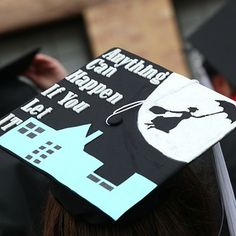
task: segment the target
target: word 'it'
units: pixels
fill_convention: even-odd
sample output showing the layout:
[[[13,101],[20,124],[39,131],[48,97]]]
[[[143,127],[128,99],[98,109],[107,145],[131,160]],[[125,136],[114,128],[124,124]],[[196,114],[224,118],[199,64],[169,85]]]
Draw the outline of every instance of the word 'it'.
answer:
[[[0,120],[0,129],[4,131],[9,130],[7,129],[14,127],[12,126],[16,126],[22,123],[23,122],[20,118],[16,117],[13,113],[11,113],[5,117],[4,118]]]

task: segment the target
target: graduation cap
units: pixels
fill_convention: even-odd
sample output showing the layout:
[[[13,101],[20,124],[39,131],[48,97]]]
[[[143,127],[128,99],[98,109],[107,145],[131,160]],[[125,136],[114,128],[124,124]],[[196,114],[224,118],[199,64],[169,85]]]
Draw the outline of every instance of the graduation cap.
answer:
[[[223,75],[230,81],[232,85],[236,86],[236,72],[234,63],[236,58],[236,33],[233,29],[236,22],[236,1],[230,1],[222,8],[211,18],[205,23],[195,32],[189,37],[190,41],[197,50],[203,55],[207,62],[210,74],[213,73],[219,73]]]
[[[35,49],[32,51],[28,52],[5,65],[0,69],[0,101],[1,99],[0,108],[0,117],[1,117],[33,97],[37,94],[36,90],[29,85],[19,80],[19,76],[27,70],[36,54],[39,52],[39,49]]]
[[[38,48],[37,48],[15,59],[11,62],[0,68],[0,80],[4,80],[5,79],[9,80],[9,78],[15,78],[23,73],[27,70],[36,54],[38,53],[40,49]]]
[[[188,163],[196,158],[236,127],[236,111],[235,102],[199,84],[171,71],[119,48],[114,48],[103,54],[31,100],[0,120],[0,147],[12,155],[47,175],[55,181],[51,191],[67,210],[76,215],[84,215],[89,222],[103,222],[107,220],[118,220],[125,216],[137,217],[136,211],[140,215],[143,209],[152,208],[156,201],[151,200],[154,193],[159,191],[164,184]]]

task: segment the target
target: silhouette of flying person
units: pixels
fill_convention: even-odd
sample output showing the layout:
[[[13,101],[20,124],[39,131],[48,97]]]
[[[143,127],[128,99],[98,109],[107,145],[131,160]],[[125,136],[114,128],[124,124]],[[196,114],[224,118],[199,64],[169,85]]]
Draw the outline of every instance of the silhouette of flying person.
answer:
[[[196,117],[191,114],[198,110],[198,108],[194,107],[190,107],[189,106],[188,111],[173,111],[167,110],[163,108],[157,107],[159,106],[155,106],[149,109],[151,111],[156,114],[160,114],[157,112],[164,111],[164,113],[161,113],[163,116],[166,112],[170,112],[176,114],[181,114],[181,116],[172,116],[170,117],[158,116],[151,120],[151,123],[146,123],[147,126],[148,124],[148,129],[153,128],[155,128],[164,132],[169,133],[169,131],[173,129],[183,120],[188,119],[191,117]]]
[[[150,123],[145,123],[148,127],[147,129],[155,128],[164,132],[169,133],[169,131],[175,128],[182,121],[191,118],[191,117],[196,118],[202,118],[208,116],[224,113],[228,114],[227,117],[231,122],[231,123],[235,121],[236,119],[235,105],[232,104],[225,101],[217,100],[216,101],[222,109],[223,107],[223,110],[208,114],[197,116],[191,113],[194,113],[199,110],[198,108],[194,107],[190,107],[189,106],[188,111],[175,111],[167,110],[164,108],[158,106],[154,106],[149,109],[153,113],[159,115],[152,119]],[[181,116],[164,116],[167,112],[175,114],[181,114]]]

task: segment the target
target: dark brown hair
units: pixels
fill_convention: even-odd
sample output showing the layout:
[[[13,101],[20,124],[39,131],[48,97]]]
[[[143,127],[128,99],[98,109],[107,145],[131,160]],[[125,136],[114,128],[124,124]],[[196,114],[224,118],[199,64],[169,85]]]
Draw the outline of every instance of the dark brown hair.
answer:
[[[128,225],[115,223],[111,224],[101,224],[93,225],[83,221],[79,216],[75,217],[71,216],[55,199],[51,193],[49,197],[45,213],[44,226],[44,236],[160,236],[170,236],[174,235],[189,236],[211,236],[216,235],[215,219],[213,216],[209,197],[206,191],[194,174],[187,167],[183,171],[174,178],[172,190],[169,192],[164,201],[157,205],[154,210],[142,219]]]

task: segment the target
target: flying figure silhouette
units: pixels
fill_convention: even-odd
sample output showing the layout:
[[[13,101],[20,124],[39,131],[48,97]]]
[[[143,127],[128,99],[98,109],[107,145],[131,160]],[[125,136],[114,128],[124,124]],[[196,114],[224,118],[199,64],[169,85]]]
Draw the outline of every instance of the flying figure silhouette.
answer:
[[[219,103],[219,106],[223,108],[223,109],[224,110],[213,113],[199,116],[195,116],[194,113],[199,110],[197,107],[190,107],[189,106],[188,111],[175,111],[167,110],[162,107],[156,106],[151,107],[149,110],[155,114],[159,115],[157,116],[149,123],[145,123],[146,126],[147,124],[147,129],[149,129],[154,128],[162,131],[168,133],[173,129],[182,121],[191,118],[191,117],[196,118],[201,118],[221,113],[225,113],[228,114],[227,119],[231,120],[231,124],[232,123],[236,120],[236,109],[235,105],[226,101],[217,100],[215,101]],[[181,114],[180,116],[176,116],[166,117],[164,116],[166,112],[169,112],[175,114]]]

